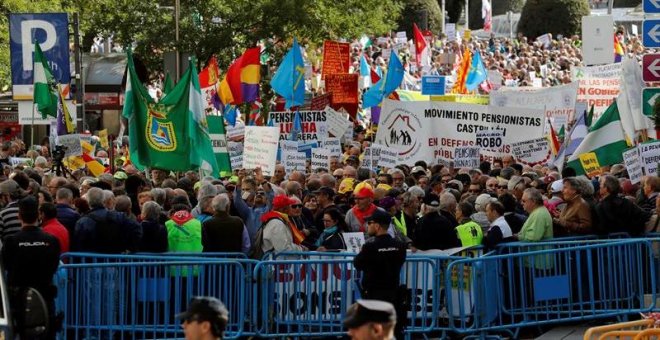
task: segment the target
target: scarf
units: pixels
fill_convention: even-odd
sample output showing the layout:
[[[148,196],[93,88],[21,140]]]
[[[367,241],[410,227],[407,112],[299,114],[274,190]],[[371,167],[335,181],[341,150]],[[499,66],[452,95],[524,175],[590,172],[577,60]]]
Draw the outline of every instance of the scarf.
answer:
[[[320,247],[327,237],[331,236],[332,235],[337,232],[338,228],[336,225],[335,226],[328,228],[324,229],[324,230],[319,237],[316,242],[316,247]]]
[[[292,235],[293,242],[298,245],[301,245],[305,237],[302,233],[289,219],[287,214],[282,213],[275,211],[271,211],[262,215],[261,220],[263,223],[267,223],[270,220],[276,218],[282,220],[289,228]]]
[[[359,222],[360,224],[359,231],[362,232],[366,232],[365,223],[366,218],[372,215],[377,208],[377,206],[372,203],[367,209],[363,211],[359,209],[357,205],[352,208],[352,210],[355,216]]]

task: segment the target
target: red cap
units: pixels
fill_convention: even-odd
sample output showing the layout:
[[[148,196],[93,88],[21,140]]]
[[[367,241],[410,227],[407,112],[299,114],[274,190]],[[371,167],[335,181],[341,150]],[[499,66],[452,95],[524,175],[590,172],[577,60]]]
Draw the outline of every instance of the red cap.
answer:
[[[279,195],[274,197],[272,204],[273,209],[281,209],[283,208],[291,205],[296,203],[298,202],[294,200],[285,195]]]
[[[354,195],[355,198],[373,198],[374,196],[373,190],[372,190],[368,187],[366,186],[362,188],[356,193]]]

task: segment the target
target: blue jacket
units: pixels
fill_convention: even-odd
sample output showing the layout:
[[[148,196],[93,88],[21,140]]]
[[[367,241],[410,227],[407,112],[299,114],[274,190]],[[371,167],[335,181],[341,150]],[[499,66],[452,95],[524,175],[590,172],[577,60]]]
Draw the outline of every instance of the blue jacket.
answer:
[[[141,225],[136,222],[129,219],[122,213],[114,211],[110,211],[101,207],[96,207],[87,214],[81,217],[76,224],[72,245],[72,250],[80,252],[97,252],[112,253],[135,252],[139,250],[143,234]],[[109,225],[118,228],[115,232],[117,237],[113,240],[109,240],[103,237],[98,229],[97,220],[103,221]]]
[[[69,235],[73,235],[75,231],[75,227],[76,223],[80,218],[80,214],[74,209],[68,205],[64,204],[56,204],[57,214],[57,220],[69,231]]]
[[[267,192],[266,195],[267,204],[260,207],[250,207],[242,198],[242,190],[237,187],[234,192],[234,204],[239,215],[243,220],[247,228],[251,243],[254,244],[256,233],[261,225],[261,216],[265,213],[271,210],[271,205],[274,195],[272,190]]]

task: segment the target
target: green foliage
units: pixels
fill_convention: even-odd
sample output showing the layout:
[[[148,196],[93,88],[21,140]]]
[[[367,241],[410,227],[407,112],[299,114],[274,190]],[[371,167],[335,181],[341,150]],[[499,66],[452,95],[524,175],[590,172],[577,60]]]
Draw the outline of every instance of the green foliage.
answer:
[[[614,0],[613,7],[618,8],[627,8],[639,6],[642,2],[642,0]]]
[[[413,37],[412,31],[413,23],[416,23],[421,30],[428,29],[436,33],[442,30],[442,17],[440,5],[438,4],[437,0],[411,0],[407,2],[405,7],[398,22],[399,26],[398,31],[406,31],[409,38]],[[424,17],[426,17],[426,23],[428,27],[424,27]]]
[[[554,36],[561,34],[565,36],[569,36],[580,33],[582,15],[583,16],[589,15],[590,11],[587,0],[556,0],[552,1],[540,0],[527,0],[522,12],[520,21],[518,25],[518,31],[524,35],[533,39],[546,33],[550,33]]]

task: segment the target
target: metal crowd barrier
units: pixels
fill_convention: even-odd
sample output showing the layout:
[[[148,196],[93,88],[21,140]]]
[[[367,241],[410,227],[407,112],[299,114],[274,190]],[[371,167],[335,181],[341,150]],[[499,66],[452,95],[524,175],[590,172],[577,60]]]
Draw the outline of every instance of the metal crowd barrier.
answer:
[[[66,339],[122,339],[163,338],[181,336],[182,332],[180,320],[175,319],[175,315],[186,309],[189,300],[192,296],[205,295],[218,297],[227,305],[230,315],[227,331],[227,338],[237,338],[243,334],[247,304],[244,267],[240,262],[234,261],[194,259],[183,261],[104,263],[76,264],[66,264],[61,267],[69,275],[65,293],[65,314],[63,326]]]
[[[654,308],[656,290],[648,291],[647,281],[652,288],[657,286],[651,243],[640,238],[613,242],[600,242],[592,244],[490,256],[452,261],[446,269],[445,286],[453,291],[447,295],[450,325],[457,333],[505,331],[544,324],[619,316],[633,313],[648,312]],[[651,294],[652,302],[647,304],[644,300],[645,294]],[[454,272],[458,280],[457,285],[450,279]]]

